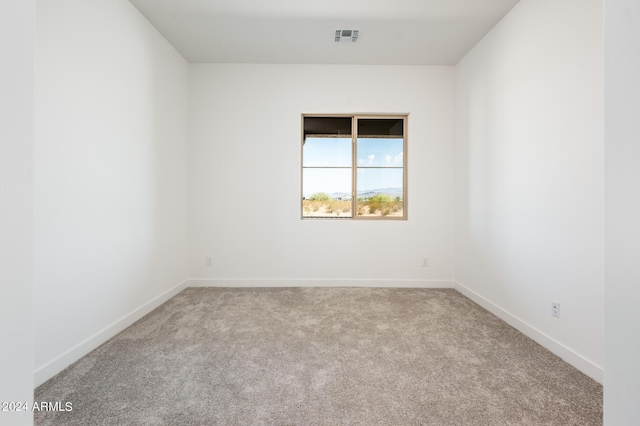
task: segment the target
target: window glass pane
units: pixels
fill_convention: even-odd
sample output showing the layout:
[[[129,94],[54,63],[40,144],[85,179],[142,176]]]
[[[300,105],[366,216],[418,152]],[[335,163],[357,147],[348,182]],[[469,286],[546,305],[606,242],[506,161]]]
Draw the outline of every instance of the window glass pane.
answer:
[[[352,177],[350,168],[303,168],[303,217],[351,217],[351,183]]]
[[[358,138],[357,143],[357,163],[358,167],[403,167],[404,162],[403,153],[403,139],[364,138]]]
[[[357,196],[356,211],[358,216],[403,216],[403,169],[395,168],[358,168],[357,173]]]
[[[336,138],[338,137],[324,138],[309,137],[304,141],[303,154],[303,167],[351,167],[352,157],[352,142],[351,138]]]
[[[350,195],[352,191],[351,178],[351,168],[317,168],[305,168],[303,171],[303,195],[306,199],[319,192],[323,192],[331,196],[336,197],[346,195]]]

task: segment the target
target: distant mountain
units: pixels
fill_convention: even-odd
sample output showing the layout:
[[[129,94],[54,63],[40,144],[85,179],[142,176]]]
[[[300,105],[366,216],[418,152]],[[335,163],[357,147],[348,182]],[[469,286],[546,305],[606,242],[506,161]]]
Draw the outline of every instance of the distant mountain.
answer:
[[[396,188],[384,188],[367,190],[359,191],[358,194],[358,198],[369,198],[373,196],[381,194],[385,194],[390,196],[394,198],[403,196],[403,192],[402,188]]]
[[[394,198],[403,196],[403,192],[402,188],[396,188],[384,188],[364,190],[359,191],[357,195],[358,198],[369,198],[376,195],[382,194],[386,194]],[[351,194],[346,192],[335,192],[328,195],[333,199],[350,198]],[[305,198],[309,198],[312,194],[305,194]]]

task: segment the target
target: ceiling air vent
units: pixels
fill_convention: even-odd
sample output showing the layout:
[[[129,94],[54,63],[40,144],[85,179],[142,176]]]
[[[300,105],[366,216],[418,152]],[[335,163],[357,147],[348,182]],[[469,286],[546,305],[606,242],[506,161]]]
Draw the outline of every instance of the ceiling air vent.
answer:
[[[359,30],[336,30],[335,35],[335,42],[356,42],[358,38],[359,32]]]

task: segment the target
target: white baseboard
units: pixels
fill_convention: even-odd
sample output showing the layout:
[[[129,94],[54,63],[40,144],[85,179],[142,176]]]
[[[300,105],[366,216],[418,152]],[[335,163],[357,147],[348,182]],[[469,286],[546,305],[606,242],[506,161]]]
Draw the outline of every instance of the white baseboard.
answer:
[[[400,279],[196,279],[188,280],[188,287],[369,287],[392,288],[453,288],[454,284],[452,280],[422,280]]]
[[[36,387],[42,384],[60,372],[73,363],[89,353],[108,340],[116,335],[187,287],[188,280],[186,280],[161,294],[98,332],[56,358],[35,370],[34,375],[34,381]]]
[[[453,284],[455,289],[476,303],[539,344],[561,358],[566,362],[598,382],[602,384],[604,376],[603,368],[595,364],[556,340],[490,301],[457,281]]]

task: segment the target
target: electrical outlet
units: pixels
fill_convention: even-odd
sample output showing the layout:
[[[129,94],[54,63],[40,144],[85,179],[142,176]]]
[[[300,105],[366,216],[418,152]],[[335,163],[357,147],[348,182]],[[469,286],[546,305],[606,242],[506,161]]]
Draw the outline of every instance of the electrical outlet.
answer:
[[[551,314],[555,317],[559,318],[560,316],[560,303],[555,301],[552,301],[551,304]]]
[[[212,257],[208,256],[205,259],[206,265],[208,266],[212,266]]]
[[[428,259],[429,258],[426,257],[422,258],[422,267],[428,267]]]

